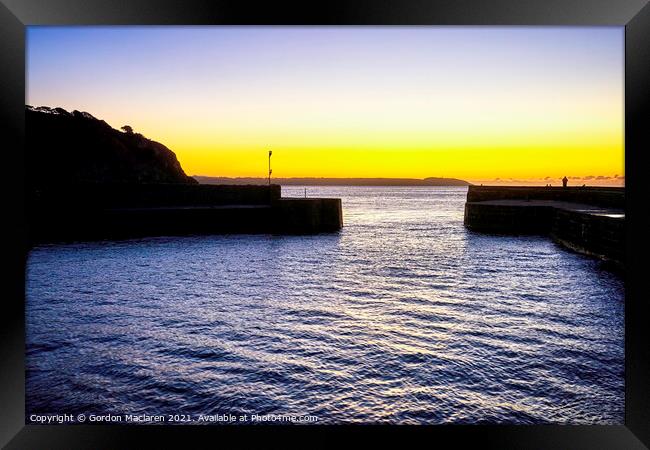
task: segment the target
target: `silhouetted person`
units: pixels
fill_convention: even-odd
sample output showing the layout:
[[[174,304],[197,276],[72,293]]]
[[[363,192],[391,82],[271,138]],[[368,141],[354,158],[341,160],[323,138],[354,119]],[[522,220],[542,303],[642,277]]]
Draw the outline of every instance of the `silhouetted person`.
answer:
[[[565,175],[564,178],[562,180],[563,187],[567,187],[568,179]]]

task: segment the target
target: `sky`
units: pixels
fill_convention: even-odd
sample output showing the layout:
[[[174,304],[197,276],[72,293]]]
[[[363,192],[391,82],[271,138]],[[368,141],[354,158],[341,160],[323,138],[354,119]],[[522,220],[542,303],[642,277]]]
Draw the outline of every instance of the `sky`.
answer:
[[[272,150],[273,177],[449,177],[501,184],[558,184],[565,174],[574,184],[624,184],[624,28],[618,27],[188,27],[184,26],[72,27],[30,26],[27,30],[27,104],[86,111],[117,128],[126,125],[173,150],[188,175],[267,177],[268,150]]]

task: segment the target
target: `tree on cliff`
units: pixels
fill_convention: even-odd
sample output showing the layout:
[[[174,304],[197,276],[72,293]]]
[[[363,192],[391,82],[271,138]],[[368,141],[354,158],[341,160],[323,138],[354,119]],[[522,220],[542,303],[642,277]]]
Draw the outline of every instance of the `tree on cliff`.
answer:
[[[162,144],[146,138],[127,125],[121,128],[124,132],[113,128],[104,121],[98,119],[87,113],[77,111],[69,112],[59,108],[40,107],[36,108],[27,106],[25,120],[26,128],[26,151],[28,180],[35,189],[53,184],[106,183],[160,183],[193,184],[198,182],[185,174],[174,152]]]

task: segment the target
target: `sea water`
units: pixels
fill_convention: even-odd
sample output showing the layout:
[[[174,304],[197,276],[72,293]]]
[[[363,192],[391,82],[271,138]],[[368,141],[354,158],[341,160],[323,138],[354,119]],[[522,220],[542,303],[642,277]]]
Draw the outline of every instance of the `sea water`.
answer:
[[[544,236],[498,236],[472,232],[463,227],[465,187],[283,187],[283,196],[342,198],[345,227],[338,233],[303,236],[241,235],[170,237],[40,246],[29,252],[26,287],[26,418],[34,414],[135,415],[139,417],[226,417],[287,415],[316,417],[318,423],[549,423],[622,424],[624,415],[624,284],[621,276],[603,269],[598,261],[563,249]]]

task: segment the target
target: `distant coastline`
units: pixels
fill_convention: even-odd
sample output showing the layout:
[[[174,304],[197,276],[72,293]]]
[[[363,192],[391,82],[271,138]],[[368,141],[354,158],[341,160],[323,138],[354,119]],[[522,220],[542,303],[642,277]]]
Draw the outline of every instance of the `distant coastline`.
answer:
[[[453,178],[439,178],[431,177],[423,179],[407,178],[328,178],[306,177],[295,177],[293,178],[272,178],[272,183],[283,185],[341,186],[467,186],[472,184],[467,181]],[[254,177],[214,177],[193,175],[193,178],[202,184],[239,185],[245,185],[268,184],[268,178]]]

